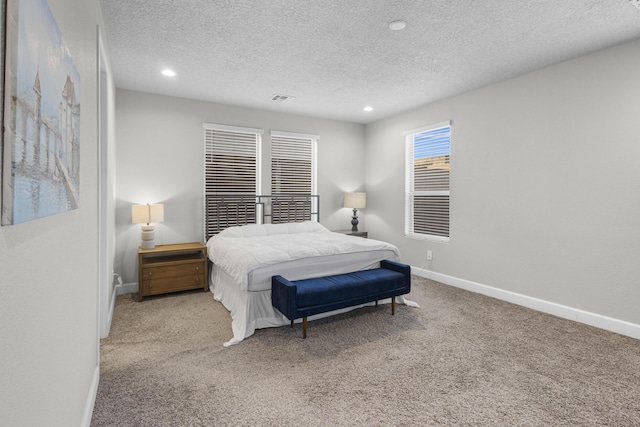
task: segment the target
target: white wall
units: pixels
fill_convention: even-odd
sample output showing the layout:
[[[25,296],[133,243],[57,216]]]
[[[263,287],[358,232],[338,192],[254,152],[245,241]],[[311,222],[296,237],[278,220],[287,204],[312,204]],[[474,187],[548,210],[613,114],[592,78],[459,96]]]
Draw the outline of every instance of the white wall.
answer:
[[[0,227],[0,426],[75,426],[89,423],[98,376],[97,247],[97,146],[96,26],[102,22],[99,0],[47,0],[81,76],[80,96],[81,108],[80,193],[79,208],[73,211],[15,225]]]
[[[368,194],[367,224],[370,236],[397,244],[405,262],[428,270],[640,325],[640,122],[637,111],[640,98],[640,40],[538,71],[521,77],[427,105],[366,126],[366,190]],[[403,235],[404,195],[404,148],[402,131],[445,120],[452,120],[451,197],[451,238],[449,244],[407,239]],[[433,250],[433,261],[426,262],[426,250]]]
[[[101,28],[98,46],[99,51],[98,60],[99,75],[98,80],[99,105],[98,115],[99,177],[99,198],[98,209],[102,212],[99,216],[98,255],[99,293],[100,331],[100,339],[108,336],[115,305],[116,290],[114,272],[115,248],[115,121],[115,88],[107,50],[107,41],[104,34],[104,28]]]
[[[165,222],[156,225],[156,245],[192,241],[203,241],[203,169],[204,137],[203,122],[265,129],[263,140],[264,163],[262,168],[268,177],[269,130],[277,130],[321,135],[318,145],[318,192],[320,196],[320,222],[331,229],[350,228],[351,210],[342,207],[343,192],[364,189],[364,125],[224,105],[118,89],[116,93],[117,150],[116,161],[116,272],[121,274],[125,283],[137,282],[137,247],[140,243],[140,225],[131,223],[131,203],[165,203]],[[366,215],[362,215],[362,224],[365,225]]]

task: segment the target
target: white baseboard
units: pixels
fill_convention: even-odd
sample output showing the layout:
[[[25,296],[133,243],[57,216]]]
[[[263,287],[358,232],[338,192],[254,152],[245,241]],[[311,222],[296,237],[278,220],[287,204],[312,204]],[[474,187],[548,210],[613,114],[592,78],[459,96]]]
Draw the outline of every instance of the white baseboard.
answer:
[[[640,340],[640,325],[555,303],[493,287],[412,266],[412,274],[445,284],[505,301],[559,317],[571,320],[630,337]]]
[[[113,287],[111,295],[110,304],[108,312],[108,316],[106,325],[102,325],[101,334],[100,338],[103,339],[108,337],[113,318],[114,311],[115,307],[115,302],[117,294],[118,289],[118,285]]]
[[[131,282],[133,283],[128,283],[116,285],[116,295],[129,294],[138,292],[138,283],[136,282]]]
[[[114,314],[116,297],[121,294],[136,293],[137,291],[137,283],[129,283],[127,284],[119,284],[113,287],[108,314],[107,324],[102,326],[100,339],[108,337]]]
[[[89,427],[91,423],[93,411],[97,395],[99,382],[100,367],[98,364],[95,369],[86,402],[82,420],[81,425],[83,427]]]

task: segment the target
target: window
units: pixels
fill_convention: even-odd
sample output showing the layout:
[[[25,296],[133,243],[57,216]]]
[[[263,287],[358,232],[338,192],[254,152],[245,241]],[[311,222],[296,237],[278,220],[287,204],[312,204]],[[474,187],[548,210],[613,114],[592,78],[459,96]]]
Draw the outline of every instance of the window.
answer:
[[[271,131],[271,194],[316,194],[317,190],[316,180],[317,176],[317,140],[320,138],[316,135],[297,134],[277,131]]]
[[[425,238],[445,242],[449,242],[450,206],[450,137],[451,127],[449,121],[429,126],[404,132],[406,148],[406,179],[405,202],[405,235],[412,237]]]
[[[317,142],[320,136],[276,131],[271,131],[271,195],[317,195]],[[276,223],[283,219],[301,221],[309,217],[311,211],[317,211],[313,205],[317,199],[302,200],[298,198],[296,202],[289,201],[285,198],[272,198],[272,222]]]
[[[262,129],[244,128],[204,123],[205,135],[205,205],[207,222],[205,226],[206,239],[227,227],[255,222],[256,214],[255,196],[261,192],[260,172],[261,156],[261,141]]]

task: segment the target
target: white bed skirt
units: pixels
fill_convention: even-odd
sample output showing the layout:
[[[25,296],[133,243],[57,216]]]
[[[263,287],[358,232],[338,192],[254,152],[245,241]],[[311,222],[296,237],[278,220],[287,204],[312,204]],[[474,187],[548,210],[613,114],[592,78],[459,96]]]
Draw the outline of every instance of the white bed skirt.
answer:
[[[232,320],[232,326],[233,338],[224,344],[225,348],[233,345],[254,334],[255,330],[264,328],[290,325],[290,320],[273,307],[271,300],[271,290],[249,292],[241,290],[239,284],[220,268],[216,268],[215,264],[211,264],[209,286],[215,300],[221,302],[230,313]],[[311,316],[307,320],[312,320],[350,311],[361,307],[376,304],[373,302]],[[396,298],[397,303],[418,307],[417,303],[407,300],[402,295]],[[390,303],[391,298],[379,301],[379,303]],[[297,318],[296,323],[302,320]]]

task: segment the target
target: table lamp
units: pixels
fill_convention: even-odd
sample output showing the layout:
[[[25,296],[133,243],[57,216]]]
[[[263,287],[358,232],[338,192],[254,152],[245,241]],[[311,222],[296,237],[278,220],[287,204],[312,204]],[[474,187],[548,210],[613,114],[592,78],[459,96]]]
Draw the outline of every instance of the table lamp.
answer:
[[[152,249],[156,246],[154,241],[155,235],[154,226],[149,224],[152,222],[164,222],[164,204],[147,204],[145,205],[132,205],[132,223],[146,223],[146,225],[142,225],[141,238],[141,245],[142,249]]]
[[[358,192],[352,193],[344,193],[344,207],[353,208],[353,216],[351,221],[352,227],[352,232],[358,232],[357,224],[358,226],[357,209],[361,209],[366,208],[366,193]]]

